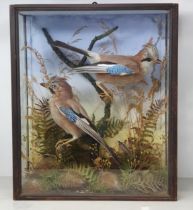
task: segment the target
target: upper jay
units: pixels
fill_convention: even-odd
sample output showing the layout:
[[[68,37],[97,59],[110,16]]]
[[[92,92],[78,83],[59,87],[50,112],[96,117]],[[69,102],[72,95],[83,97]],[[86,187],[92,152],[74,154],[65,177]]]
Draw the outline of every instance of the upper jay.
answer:
[[[98,53],[80,49],[59,41],[56,41],[55,44],[57,47],[61,47],[66,48],[85,55],[88,60],[90,65],[83,66],[72,69],[78,73],[95,73],[97,78],[96,84],[108,95],[108,91],[102,84],[106,83],[115,85],[119,88],[123,88],[127,85],[132,83],[145,82],[144,79],[145,74],[150,70],[151,70],[154,65],[161,63],[156,46],[153,43],[151,38],[144,46],[142,50],[139,51],[136,55],[130,56],[122,55],[118,55],[98,54]]]
[[[46,83],[41,83],[41,87],[42,86],[49,89],[52,94],[51,98],[49,100],[49,104],[51,115],[56,124],[60,126],[67,133],[72,135],[72,138],[68,140],[63,140],[58,142],[56,146],[58,145],[62,146],[78,139],[85,134],[87,134],[91,137],[98,143],[103,146],[113,159],[116,164],[119,165],[119,162],[115,156],[112,150],[108,146],[100,135],[100,134],[96,132],[87,114],[87,113],[83,107],[75,98],[72,91],[72,87],[67,83],[66,78],[63,78],[55,76],[50,78],[50,80]]]

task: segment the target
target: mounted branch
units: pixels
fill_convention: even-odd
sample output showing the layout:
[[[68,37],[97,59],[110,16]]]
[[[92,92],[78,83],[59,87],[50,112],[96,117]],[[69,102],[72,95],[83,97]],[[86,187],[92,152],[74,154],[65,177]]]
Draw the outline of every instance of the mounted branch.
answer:
[[[79,66],[83,66],[85,63],[87,58],[85,57],[88,55],[87,51],[78,49],[78,48],[71,46],[63,42],[59,41],[54,41],[49,33],[46,28],[42,28],[42,30],[48,42],[52,49],[61,60],[68,66],[72,68],[78,67]],[[111,101],[105,99],[105,98],[101,96],[105,94],[104,93],[96,84],[96,80],[90,75],[91,74],[86,73],[82,74],[93,86],[98,94],[105,104],[104,119],[108,119],[110,117],[110,113]],[[79,53],[84,55],[82,59],[79,63],[80,64],[76,64],[72,61],[57,47],[61,46],[67,48],[65,49],[73,50]],[[119,28],[117,26],[105,32],[104,33],[94,37],[91,42],[88,48],[88,50],[92,50],[96,42],[106,37]]]
[[[91,42],[88,48],[88,49],[90,52],[93,48],[96,42],[108,36],[116,30],[118,29],[118,26],[117,26],[113,28],[100,35],[94,37]],[[80,60],[79,66],[82,66],[85,62],[87,58],[85,54],[84,56],[81,61]]]
[[[52,49],[61,60],[67,65],[72,68],[77,67],[72,61],[68,59],[68,57],[64,55],[62,51],[54,45],[54,41],[49,33],[46,28],[42,28],[42,30],[44,34],[47,39],[48,42]]]

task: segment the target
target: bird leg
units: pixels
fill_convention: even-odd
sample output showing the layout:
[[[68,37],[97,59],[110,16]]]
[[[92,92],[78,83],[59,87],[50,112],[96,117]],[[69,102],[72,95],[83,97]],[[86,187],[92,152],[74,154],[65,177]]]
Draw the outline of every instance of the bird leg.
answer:
[[[55,146],[55,148],[66,145],[78,139],[75,137],[72,138],[66,139],[62,139],[57,142]]]
[[[59,157],[61,152],[62,152],[63,147],[66,145],[67,145],[72,142],[78,139],[76,138],[78,137],[74,137],[72,138],[66,139],[62,139],[57,142],[55,146],[56,152],[56,156]]]
[[[113,96],[112,92],[103,85],[102,82],[98,81],[96,81],[96,85],[104,92],[100,94],[99,94],[102,99],[105,99],[109,101],[112,101],[113,97]]]

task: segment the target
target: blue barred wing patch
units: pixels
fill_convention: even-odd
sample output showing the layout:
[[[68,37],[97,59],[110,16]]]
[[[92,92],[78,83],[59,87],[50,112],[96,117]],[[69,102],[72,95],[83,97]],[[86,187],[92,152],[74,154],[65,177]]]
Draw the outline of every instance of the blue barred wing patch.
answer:
[[[112,75],[119,75],[123,74],[121,75],[125,74],[130,75],[133,73],[132,70],[127,67],[123,65],[118,64],[116,65],[111,66],[106,69],[107,73],[111,74]]]
[[[66,117],[70,122],[75,123],[76,123],[77,119],[77,115],[69,108],[61,107],[59,107],[59,110],[63,113],[64,113]]]

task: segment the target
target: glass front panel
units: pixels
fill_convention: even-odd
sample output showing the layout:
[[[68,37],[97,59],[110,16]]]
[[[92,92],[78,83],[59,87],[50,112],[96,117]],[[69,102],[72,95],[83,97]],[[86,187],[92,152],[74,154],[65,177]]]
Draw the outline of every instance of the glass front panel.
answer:
[[[24,12],[19,15],[20,71],[22,135],[22,194],[27,195],[151,195],[158,196],[168,194],[168,166],[167,162],[168,118],[168,103],[169,47],[169,30],[168,11],[145,11],[92,11],[82,12],[78,11],[44,12]],[[61,42],[53,42],[57,40]]]

